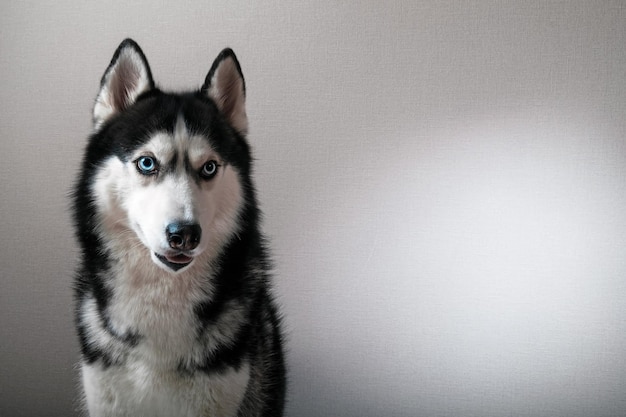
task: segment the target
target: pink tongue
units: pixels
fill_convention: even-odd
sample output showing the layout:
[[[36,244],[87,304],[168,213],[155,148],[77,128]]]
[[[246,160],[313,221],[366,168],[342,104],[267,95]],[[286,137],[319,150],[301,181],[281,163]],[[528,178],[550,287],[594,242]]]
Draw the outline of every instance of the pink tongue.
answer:
[[[193,258],[187,256],[183,254],[178,254],[180,255],[172,256],[167,256],[166,258],[169,262],[181,264],[185,264],[191,262]]]

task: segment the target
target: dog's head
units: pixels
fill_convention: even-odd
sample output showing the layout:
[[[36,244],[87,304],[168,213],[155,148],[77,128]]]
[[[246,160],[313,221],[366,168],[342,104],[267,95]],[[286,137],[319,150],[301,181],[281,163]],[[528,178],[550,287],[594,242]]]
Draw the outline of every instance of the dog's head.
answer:
[[[94,132],[90,140],[83,168],[90,173],[89,192],[91,196],[89,203],[95,208],[97,234],[115,256],[136,257],[135,252],[148,253],[157,265],[171,272],[183,270],[200,257],[204,259],[217,251],[231,237],[237,233],[249,183],[250,155],[244,136],[247,132],[247,118],[245,110],[245,84],[237,58],[229,48],[222,51],[214,62],[200,90],[181,94],[165,93],[156,88],[146,58],[137,43],[126,39],[118,48],[103,76],[93,112]]]

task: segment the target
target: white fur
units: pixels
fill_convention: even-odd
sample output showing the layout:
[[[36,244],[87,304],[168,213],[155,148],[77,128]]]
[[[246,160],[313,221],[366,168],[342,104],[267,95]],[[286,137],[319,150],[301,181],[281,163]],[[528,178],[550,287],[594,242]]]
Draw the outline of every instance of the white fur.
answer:
[[[90,416],[95,417],[222,417],[235,416],[246,389],[249,377],[249,368],[247,364],[242,365],[239,371],[232,370],[217,376],[198,375],[192,378],[182,378],[170,370],[154,368],[141,361],[133,361],[131,367],[117,368],[113,371],[103,372],[96,366],[84,366],[82,372],[84,388]]]
[[[125,163],[113,156],[102,164],[92,187],[100,227],[97,231],[113,260],[110,275],[103,279],[112,295],[108,309],[108,323],[102,323],[95,300],[84,303],[81,312],[90,324],[86,330],[89,339],[104,347],[114,360],[123,359],[126,366],[103,368],[98,364],[83,366],[82,373],[87,404],[91,417],[118,416],[140,417],[229,416],[234,415],[244,394],[249,375],[249,365],[243,364],[239,369],[209,376],[205,374],[186,377],[177,370],[182,358],[200,362],[207,352],[232,339],[237,332],[243,313],[235,303],[226,305],[219,321],[213,324],[200,345],[197,340],[197,318],[193,308],[198,302],[212,296],[212,263],[221,250],[223,242],[238,232],[238,217],[243,198],[237,171],[220,158],[204,138],[190,136],[180,118],[173,135],[163,132],[156,134]],[[166,225],[182,219],[195,222],[202,226],[202,237],[191,264],[176,272],[164,266],[153,254],[168,248],[165,233]],[[138,173],[133,160],[142,155],[154,156],[161,164],[171,163],[174,169],[158,180]],[[217,176],[208,181],[197,181],[189,176],[182,161],[186,155],[194,169],[199,170],[206,161],[214,159],[221,165]],[[130,351],[118,339],[132,333],[140,334],[141,342]],[[177,154],[179,161],[171,160]]]

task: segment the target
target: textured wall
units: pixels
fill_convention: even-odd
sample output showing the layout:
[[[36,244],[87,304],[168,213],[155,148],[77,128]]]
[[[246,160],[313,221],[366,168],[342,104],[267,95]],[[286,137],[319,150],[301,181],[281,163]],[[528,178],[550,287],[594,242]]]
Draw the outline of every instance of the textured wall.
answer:
[[[100,78],[118,42],[132,35],[146,51],[156,80],[166,89],[200,85],[215,55],[227,44],[237,51],[247,80],[251,138],[257,159],[257,182],[275,255],[277,290],[287,318],[291,375],[289,416],[626,416],[626,9],[623,2],[415,2],[198,2],[100,1],[92,4],[62,0],[57,2],[11,1],[0,4],[0,237],[0,416],[72,416],[77,346],[72,326],[70,284],[76,253],[70,226],[67,196],[90,126],[90,111]]]

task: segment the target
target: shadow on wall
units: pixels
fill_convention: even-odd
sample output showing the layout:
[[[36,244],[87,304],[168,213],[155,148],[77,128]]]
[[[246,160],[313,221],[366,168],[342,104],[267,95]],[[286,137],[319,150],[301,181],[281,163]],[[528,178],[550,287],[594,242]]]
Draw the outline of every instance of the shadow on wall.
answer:
[[[471,121],[458,120],[447,127],[396,138],[400,147],[354,158],[358,161],[375,160],[374,171],[325,159],[329,182],[319,182],[294,199],[302,204],[292,226],[301,236],[291,251],[299,267],[300,294],[316,294],[296,309],[293,321],[311,325],[292,334],[290,415],[319,416],[411,416],[592,415],[620,415],[622,378],[618,352],[624,339],[615,332],[622,328],[619,293],[608,291],[619,283],[622,263],[614,248],[622,247],[623,236],[614,229],[626,202],[620,187],[621,155],[613,153],[613,143],[588,140],[599,135],[590,128],[572,114],[559,114],[558,108],[549,114],[532,110]],[[307,229],[296,227],[303,217],[311,221]]]

